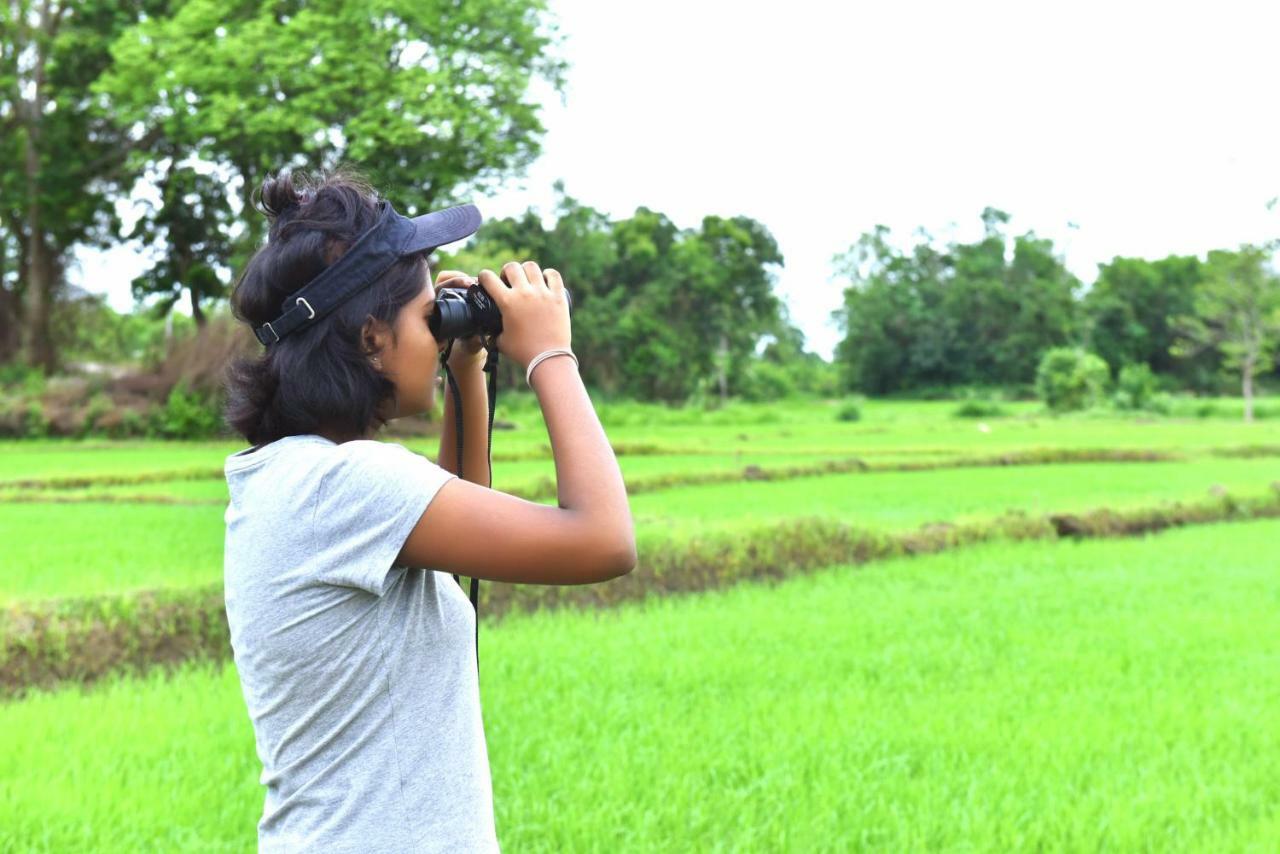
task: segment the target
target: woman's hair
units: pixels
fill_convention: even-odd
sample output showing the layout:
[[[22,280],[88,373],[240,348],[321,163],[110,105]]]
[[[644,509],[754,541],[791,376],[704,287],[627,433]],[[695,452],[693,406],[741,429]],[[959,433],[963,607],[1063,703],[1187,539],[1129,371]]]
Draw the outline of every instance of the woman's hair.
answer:
[[[269,346],[261,356],[238,360],[230,366],[227,378],[226,422],[254,445],[266,444],[286,436],[321,432],[344,438],[358,438],[381,426],[395,386],[372,365],[361,336],[366,321],[372,318],[392,326],[401,308],[420,294],[429,273],[424,254],[399,259],[384,275],[352,296],[332,312]],[[261,212],[270,219],[268,242],[253,255],[237,280],[230,300],[234,316],[255,328],[278,317],[287,296],[306,285],[345,253],[356,239],[376,223],[378,196],[363,177],[351,169],[342,168],[315,176],[283,174],[264,180],[260,194]]]

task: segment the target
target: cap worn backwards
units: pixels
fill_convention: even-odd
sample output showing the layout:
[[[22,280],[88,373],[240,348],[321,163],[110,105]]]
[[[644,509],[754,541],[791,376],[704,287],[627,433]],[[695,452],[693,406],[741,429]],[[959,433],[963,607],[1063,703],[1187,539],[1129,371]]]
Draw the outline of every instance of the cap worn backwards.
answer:
[[[284,300],[279,317],[254,329],[255,336],[265,346],[277,343],[289,334],[326,316],[349,298],[378,279],[398,260],[408,255],[429,251],[472,235],[483,221],[475,205],[463,205],[432,212],[413,218],[404,217],[395,211],[389,201],[381,200],[378,204],[378,222],[359,237],[346,253],[312,280]]]

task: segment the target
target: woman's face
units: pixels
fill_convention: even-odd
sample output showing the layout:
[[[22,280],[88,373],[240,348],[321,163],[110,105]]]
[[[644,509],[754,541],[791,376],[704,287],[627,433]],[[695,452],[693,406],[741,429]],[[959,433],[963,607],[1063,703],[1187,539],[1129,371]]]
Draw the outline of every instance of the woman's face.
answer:
[[[381,372],[395,385],[395,407],[390,417],[399,417],[424,413],[434,407],[438,365],[442,346],[431,333],[428,321],[435,307],[436,291],[430,280],[430,273],[428,269],[421,293],[401,308],[394,325],[394,334],[380,351]]]

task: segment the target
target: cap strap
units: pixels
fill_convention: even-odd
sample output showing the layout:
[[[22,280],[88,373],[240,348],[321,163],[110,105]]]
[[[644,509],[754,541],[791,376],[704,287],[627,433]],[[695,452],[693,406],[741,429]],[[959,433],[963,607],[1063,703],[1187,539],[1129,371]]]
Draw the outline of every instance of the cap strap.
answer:
[[[327,315],[352,296],[382,276],[402,255],[403,250],[414,234],[413,222],[395,212],[389,201],[381,200],[378,222],[361,235],[341,257],[302,288],[290,295],[283,303],[279,317],[254,329],[255,336],[265,347],[276,343],[292,332]]]

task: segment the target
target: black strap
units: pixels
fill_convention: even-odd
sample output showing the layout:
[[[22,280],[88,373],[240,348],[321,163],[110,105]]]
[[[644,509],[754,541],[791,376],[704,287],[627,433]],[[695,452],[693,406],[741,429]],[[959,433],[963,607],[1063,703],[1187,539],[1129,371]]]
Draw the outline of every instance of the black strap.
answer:
[[[307,323],[321,319],[355,294],[384,274],[403,255],[415,233],[414,222],[397,214],[389,202],[383,200],[378,203],[378,218],[374,225],[359,237],[344,254],[303,287],[288,296],[281,306],[281,314],[273,320],[254,328],[254,334],[263,346],[270,346]]]
[[[486,342],[488,355],[483,370],[489,375],[487,386],[488,414],[488,446],[487,450],[490,472],[490,489],[492,485],[492,444],[493,422],[496,409],[498,352],[495,340],[491,339]],[[463,477],[463,412],[460,388],[448,365],[448,359],[454,344],[454,339],[450,339],[442,356],[444,361],[446,378],[454,401],[457,474],[459,478]],[[477,667],[479,673],[479,645],[478,636],[479,626],[478,601],[479,579],[471,577],[470,582],[469,599],[475,612],[475,642]],[[453,574],[454,581],[463,586],[457,574]]]

